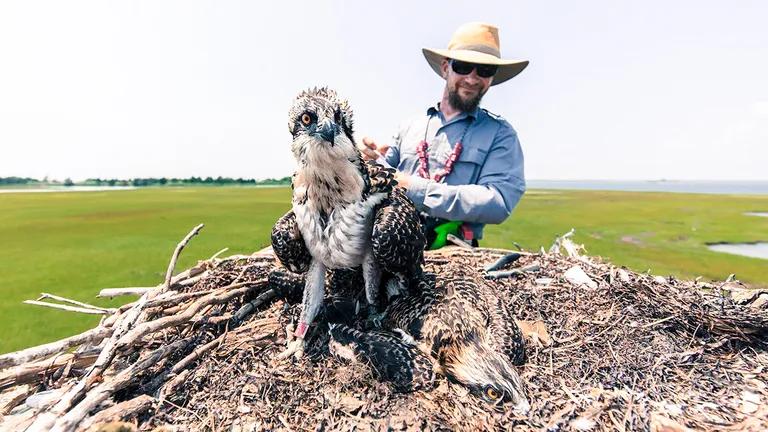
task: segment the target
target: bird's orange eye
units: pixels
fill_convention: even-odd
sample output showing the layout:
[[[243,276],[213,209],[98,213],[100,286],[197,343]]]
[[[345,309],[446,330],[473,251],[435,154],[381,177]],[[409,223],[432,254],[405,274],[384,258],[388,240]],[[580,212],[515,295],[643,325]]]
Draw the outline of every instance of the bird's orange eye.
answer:
[[[304,113],[301,117],[301,121],[303,125],[307,126],[312,122],[312,118],[311,117],[308,113]]]
[[[486,395],[491,399],[496,400],[501,398],[501,393],[495,389],[489,386],[486,390]]]

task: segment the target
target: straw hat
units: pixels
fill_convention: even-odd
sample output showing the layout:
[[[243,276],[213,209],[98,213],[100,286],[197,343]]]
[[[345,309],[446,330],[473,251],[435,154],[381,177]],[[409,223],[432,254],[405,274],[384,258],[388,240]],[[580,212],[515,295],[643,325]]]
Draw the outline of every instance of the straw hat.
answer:
[[[498,31],[497,27],[484,23],[472,22],[460,26],[453,35],[446,49],[436,49],[422,48],[423,53],[430,66],[438,75],[442,76],[441,65],[443,59],[448,58],[472,63],[498,65],[498,70],[494,76],[491,86],[505,82],[520,73],[528,64],[528,60],[506,60],[501,58]]]

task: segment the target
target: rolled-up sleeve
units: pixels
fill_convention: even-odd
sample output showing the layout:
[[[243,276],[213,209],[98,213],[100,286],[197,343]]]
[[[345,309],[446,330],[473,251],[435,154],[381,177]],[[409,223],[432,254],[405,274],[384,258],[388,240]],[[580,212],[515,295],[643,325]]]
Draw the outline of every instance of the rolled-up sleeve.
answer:
[[[512,212],[525,192],[524,165],[523,154],[516,132],[509,126],[500,128],[481,168],[476,184],[450,185],[412,176],[408,194],[418,207],[427,208],[430,215],[449,220],[459,220],[484,224],[497,224],[503,222]]]

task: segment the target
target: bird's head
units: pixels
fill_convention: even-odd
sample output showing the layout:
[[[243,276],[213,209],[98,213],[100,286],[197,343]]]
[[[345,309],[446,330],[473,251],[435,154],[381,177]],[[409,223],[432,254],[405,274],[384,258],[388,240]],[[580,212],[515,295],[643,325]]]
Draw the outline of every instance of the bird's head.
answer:
[[[293,137],[292,151],[298,162],[303,165],[323,165],[336,160],[355,160],[361,156],[354,143],[353,134],[353,113],[347,101],[339,97],[334,90],[323,87],[304,91],[297,96],[289,113],[288,127]]]
[[[486,346],[482,341],[473,340],[446,353],[450,358],[444,362],[444,369],[448,376],[469,389],[472,394],[492,405],[512,404],[513,409],[520,414],[526,414],[531,408],[521,379],[510,360],[502,354]]]

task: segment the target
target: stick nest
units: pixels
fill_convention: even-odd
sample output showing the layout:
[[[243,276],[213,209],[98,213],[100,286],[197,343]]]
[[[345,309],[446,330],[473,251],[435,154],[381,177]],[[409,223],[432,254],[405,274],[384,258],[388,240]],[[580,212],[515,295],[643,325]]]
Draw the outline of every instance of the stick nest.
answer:
[[[269,287],[266,276],[277,264],[270,254],[208,259],[142,295],[139,301],[108,311],[98,328],[64,341],[0,356],[0,399],[0,430],[211,430],[496,430],[768,430],[768,342],[768,292],[747,290],[735,281],[708,284],[636,273],[577,253],[561,254],[558,247],[547,253],[526,254],[505,268],[508,277],[484,280],[514,307],[526,337],[527,363],[519,368],[533,409],[527,416],[516,416],[507,406],[493,407],[473,398],[464,388],[441,378],[438,387],[428,392],[398,393],[363,366],[347,364],[330,356],[320,343],[311,344],[304,360],[277,362],[274,357],[286,347],[285,327],[298,315],[300,305],[278,300],[255,306]],[[484,279],[484,267],[510,251],[449,248],[426,254],[426,271],[438,273],[449,262],[476,269],[478,278]],[[584,271],[581,280],[572,278],[575,266]]]

